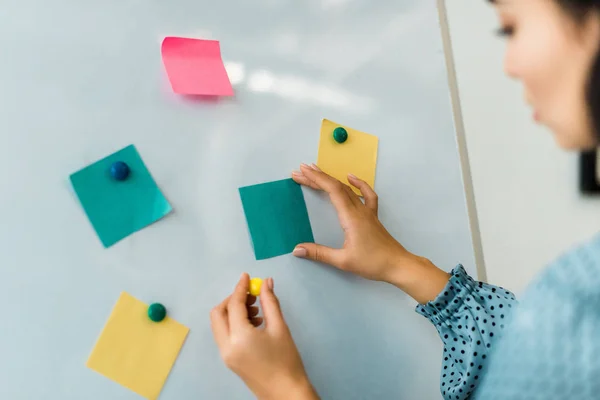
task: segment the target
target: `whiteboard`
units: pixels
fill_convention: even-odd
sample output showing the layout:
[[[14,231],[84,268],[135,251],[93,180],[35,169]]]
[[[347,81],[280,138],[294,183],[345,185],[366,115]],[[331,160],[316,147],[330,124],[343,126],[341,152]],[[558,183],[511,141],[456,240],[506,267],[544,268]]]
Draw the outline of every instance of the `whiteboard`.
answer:
[[[171,316],[192,329],[163,391],[160,399],[251,399],[251,394],[221,362],[209,328],[209,310],[231,291],[242,270],[259,277],[273,276],[282,306],[313,383],[324,399],[438,399],[442,346],[434,328],[413,310],[414,302],[390,285],[366,281],[289,255],[258,262],[254,259],[237,187],[285,178],[302,162],[316,161],[320,119],[327,118],[380,137],[376,190],[380,196],[380,219],[405,246],[449,271],[459,261],[475,276],[475,266],[437,11],[434,0],[255,0],[205,1],[106,0],[91,2],[68,0],[3,0],[0,9],[0,155],[3,217],[0,226],[0,298],[3,304],[0,331],[0,399],[139,399],[137,395],[85,367],[85,362],[121,291],[126,291],[146,302],[159,301],[166,305]],[[107,249],[102,248],[69,183],[69,174],[129,144],[134,144],[175,211],[166,218]],[[186,98],[172,94],[160,59],[160,42],[167,34],[221,40],[222,53],[237,94],[233,99]],[[333,208],[322,195],[304,190],[315,239],[325,245],[341,245],[342,237]]]

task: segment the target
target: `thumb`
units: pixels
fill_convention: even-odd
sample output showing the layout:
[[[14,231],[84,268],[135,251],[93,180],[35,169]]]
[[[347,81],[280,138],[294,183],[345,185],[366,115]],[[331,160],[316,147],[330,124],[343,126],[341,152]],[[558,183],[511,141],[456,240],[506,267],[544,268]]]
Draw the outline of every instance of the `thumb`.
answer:
[[[279,301],[273,290],[274,285],[273,278],[268,278],[263,284],[261,288],[261,292],[259,297],[265,323],[267,329],[271,330],[272,329],[278,330],[286,326],[280,306]]]
[[[340,268],[342,264],[343,250],[339,249],[336,249],[313,243],[304,243],[296,246],[292,254],[297,257],[304,258],[327,264]]]

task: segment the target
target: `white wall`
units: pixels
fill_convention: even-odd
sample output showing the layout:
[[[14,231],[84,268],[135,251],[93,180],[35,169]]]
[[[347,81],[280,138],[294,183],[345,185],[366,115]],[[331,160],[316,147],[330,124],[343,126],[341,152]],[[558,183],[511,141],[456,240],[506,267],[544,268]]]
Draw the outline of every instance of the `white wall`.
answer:
[[[493,8],[485,0],[445,0],[446,10],[467,148],[487,279],[491,283],[520,292],[537,272],[564,250],[594,234],[600,226],[599,199],[583,198],[577,191],[577,155],[563,152],[555,144],[549,132],[532,122],[531,112],[525,104],[520,85],[503,75],[503,41],[494,34],[498,24]]]

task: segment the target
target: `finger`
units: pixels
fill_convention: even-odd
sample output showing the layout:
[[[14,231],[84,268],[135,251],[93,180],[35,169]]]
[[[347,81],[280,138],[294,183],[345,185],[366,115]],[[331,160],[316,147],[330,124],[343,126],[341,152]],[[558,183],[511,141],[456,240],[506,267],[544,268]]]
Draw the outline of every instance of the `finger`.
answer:
[[[378,196],[368,183],[351,174],[348,175],[349,182],[360,190],[365,200],[365,206],[372,210],[377,214],[378,212]]]
[[[250,322],[253,326],[257,328],[261,326],[262,325],[264,321],[263,317],[255,317],[251,319]]]
[[[304,243],[296,246],[292,254],[297,257],[304,258],[327,264],[334,266],[338,268],[342,268],[344,256],[343,250],[337,249],[313,243]]]
[[[359,195],[356,194],[350,186],[346,185],[344,185],[344,189],[352,202],[354,206],[363,206],[363,204],[361,200],[360,199]]]
[[[298,184],[312,188],[312,189],[321,191],[321,188],[317,186],[314,182],[311,181],[306,177],[299,171],[294,171],[292,174],[292,179]]]
[[[253,305],[256,301],[256,296],[251,295],[247,295],[246,304],[248,307]]]
[[[353,190],[349,185],[347,185],[343,182],[341,182],[345,191],[348,195],[353,204],[357,206],[361,206],[363,204],[362,203],[359,197]],[[314,170],[315,170],[319,172],[324,172],[315,164],[311,164],[310,167]]]
[[[266,327],[267,330],[276,331],[287,328],[280,307],[279,301],[273,290],[274,286],[273,278],[267,278],[263,285],[260,300]]]
[[[229,299],[228,298],[220,304],[211,310],[210,314],[211,326],[214,338],[217,345],[219,349],[223,349],[226,345],[229,335],[229,331],[227,309],[227,303]]]
[[[346,214],[354,205],[344,188],[345,185],[338,180],[330,176],[319,170],[314,169],[304,164],[301,167],[302,174],[316,186],[327,193],[338,214]]]
[[[248,325],[248,313],[246,304],[249,288],[249,276],[247,273],[243,273],[231,296],[227,305],[227,311],[228,313],[230,330],[236,330]]]
[[[248,315],[250,319],[257,316],[259,313],[259,308],[256,306],[252,306],[248,308]]]

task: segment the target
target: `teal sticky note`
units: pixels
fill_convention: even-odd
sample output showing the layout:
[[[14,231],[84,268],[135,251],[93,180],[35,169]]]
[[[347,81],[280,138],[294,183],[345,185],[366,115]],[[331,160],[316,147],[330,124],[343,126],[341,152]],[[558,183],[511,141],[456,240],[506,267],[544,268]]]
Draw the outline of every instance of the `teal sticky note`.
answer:
[[[131,145],[72,174],[70,180],[87,216],[104,246],[108,247],[135,232],[157,221],[172,211],[171,206],[161,192],[145,165],[134,145]],[[111,165],[117,161],[121,161],[127,164],[130,170],[129,176],[124,181],[119,181],[113,178],[110,173]]]
[[[314,242],[314,239],[306,205],[301,187],[291,179],[277,181],[239,188],[239,191],[255,254],[256,259],[260,260],[291,253],[297,244],[305,242]]]

